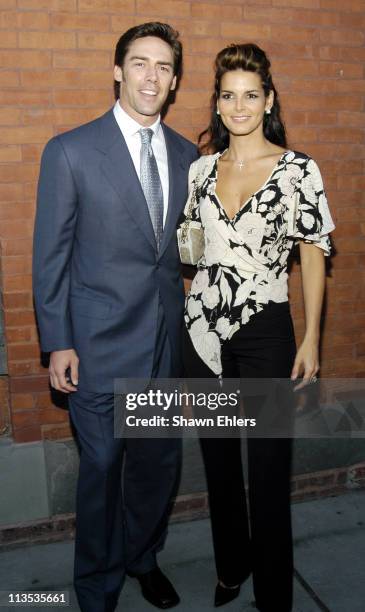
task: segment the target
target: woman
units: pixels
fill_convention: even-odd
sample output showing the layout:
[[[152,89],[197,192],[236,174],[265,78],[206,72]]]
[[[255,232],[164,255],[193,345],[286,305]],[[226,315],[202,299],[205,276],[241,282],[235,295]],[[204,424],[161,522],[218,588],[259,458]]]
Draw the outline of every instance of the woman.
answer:
[[[334,227],[327,205],[320,172],[315,162],[305,154],[288,150],[277,93],[270,74],[270,63],[264,52],[253,43],[228,46],[217,55],[211,121],[208,129],[200,136],[208,138],[205,149],[211,152],[193,164],[191,170],[191,188],[196,190],[196,202],[191,219],[201,223],[205,237],[205,249],[186,301],[184,351],[186,373],[189,378],[232,377],[303,379],[296,388],[316,379],[319,368],[318,350],[320,318],[325,282],[324,256],[330,253],[329,233]],[[248,473],[250,520],[247,512],[239,438],[200,439],[206,472],[218,582],[215,595],[215,606],[227,603],[238,595],[241,583],[252,573],[257,608],[263,612],[286,612],[292,610],[292,586],[293,568],[290,511],[290,477],[291,439],[248,439]],[[293,244],[298,241],[300,250],[306,329],[303,339],[297,351],[288,303],[287,282],[287,259]],[[259,406],[249,402],[245,410],[254,415]]]

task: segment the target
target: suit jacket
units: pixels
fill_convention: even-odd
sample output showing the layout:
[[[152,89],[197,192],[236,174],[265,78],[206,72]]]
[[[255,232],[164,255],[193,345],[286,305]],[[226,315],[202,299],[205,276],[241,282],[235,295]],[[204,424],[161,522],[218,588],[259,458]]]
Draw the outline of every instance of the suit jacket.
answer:
[[[173,355],[173,373],[178,376],[180,364],[180,340],[184,295],[176,237],[176,224],[186,201],[189,165],[197,156],[196,146],[163,124],[169,167],[169,205],[161,246],[158,253],[146,201],[128,149],[111,109],[100,118],[50,140],[43,152],[38,190],[38,199],[34,238],[33,278],[34,294],[42,350],[46,352],[74,348],[79,356],[79,388],[97,392],[112,392],[115,377],[149,378],[152,370],[159,303],[161,299]]]

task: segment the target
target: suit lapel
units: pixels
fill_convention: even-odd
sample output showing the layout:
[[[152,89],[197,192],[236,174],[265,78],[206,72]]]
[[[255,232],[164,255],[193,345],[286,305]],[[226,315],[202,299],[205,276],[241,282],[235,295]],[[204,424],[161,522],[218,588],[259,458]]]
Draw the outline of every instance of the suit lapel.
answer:
[[[162,240],[159,252],[161,258],[168,245],[172,235],[176,230],[177,222],[182,210],[181,194],[187,193],[188,169],[188,161],[182,157],[183,148],[178,139],[168,127],[162,123],[167,150],[169,182],[169,191],[168,210]]]
[[[156,251],[156,241],[147,205],[141,185],[135,169],[134,164],[123,136],[114,117],[113,110],[109,110],[101,119],[99,139],[97,148],[104,153],[104,158],[101,165],[103,173],[119,195],[130,214],[138,226],[152,246]]]

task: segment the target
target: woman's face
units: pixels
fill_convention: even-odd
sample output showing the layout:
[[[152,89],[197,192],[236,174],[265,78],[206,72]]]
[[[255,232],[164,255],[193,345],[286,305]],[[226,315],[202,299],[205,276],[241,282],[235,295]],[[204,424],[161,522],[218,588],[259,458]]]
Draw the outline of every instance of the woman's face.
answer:
[[[247,135],[257,130],[263,130],[263,120],[265,111],[271,108],[273,101],[273,91],[266,98],[262,85],[260,76],[256,73],[242,70],[232,70],[224,74],[221,80],[221,88],[217,106],[223,123],[228,130],[233,135]]]

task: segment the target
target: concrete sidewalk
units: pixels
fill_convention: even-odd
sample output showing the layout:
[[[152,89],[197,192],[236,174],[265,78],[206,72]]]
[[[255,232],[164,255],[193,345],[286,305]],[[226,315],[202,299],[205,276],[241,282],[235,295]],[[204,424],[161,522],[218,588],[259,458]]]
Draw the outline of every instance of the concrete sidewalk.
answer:
[[[295,612],[315,612],[319,610],[335,612],[365,612],[365,491],[358,491],[342,496],[300,503],[293,506],[295,546]],[[181,596],[181,604],[175,609],[181,612],[202,612],[214,610],[213,595],[216,579],[211,542],[210,527],[208,519],[171,525],[165,550],[159,556],[160,565],[172,580]],[[73,543],[68,541],[15,549],[0,554],[0,590],[66,590],[70,591],[71,605],[63,609],[69,612],[79,612],[72,586],[72,569]],[[119,601],[118,612],[149,612],[157,609],[150,605],[141,597],[137,581],[128,578]],[[254,612],[252,586],[250,581],[242,588],[240,597],[223,609],[229,612]],[[2,606],[0,610],[6,612],[21,608],[16,606]],[[55,607],[28,607],[32,610],[42,612]]]

